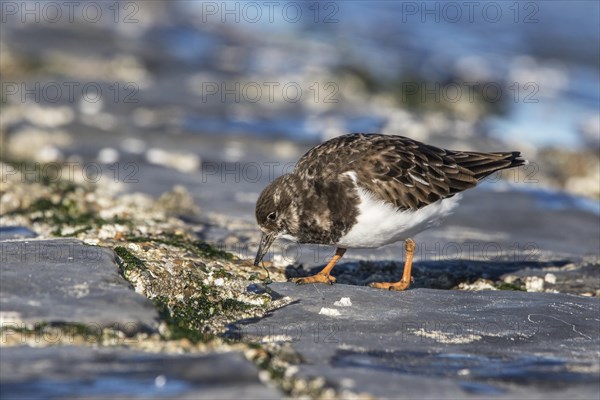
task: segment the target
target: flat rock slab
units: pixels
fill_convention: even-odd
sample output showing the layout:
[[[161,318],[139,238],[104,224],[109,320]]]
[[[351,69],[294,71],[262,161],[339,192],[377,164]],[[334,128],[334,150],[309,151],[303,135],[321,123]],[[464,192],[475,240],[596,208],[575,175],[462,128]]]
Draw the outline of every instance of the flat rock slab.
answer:
[[[83,324],[93,330],[100,328],[112,328],[131,334],[141,331],[156,331],[158,323],[158,315],[151,302],[134,291],[126,280],[119,276],[114,254],[111,250],[99,247],[86,245],[79,241],[68,239],[57,240],[29,240],[0,242],[0,315],[5,328],[9,323],[12,328],[29,328],[41,323],[57,324],[66,323]]]
[[[259,382],[257,368],[239,353],[227,353],[200,355],[172,355],[144,353],[116,347],[92,348],[86,347],[58,346],[44,348],[14,347],[1,349],[0,368],[0,398],[24,399],[43,398],[47,399],[110,398],[128,399],[133,398],[205,399],[240,398],[279,399],[281,394]]]
[[[454,398],[458,397],[529,398],[597,398],[600,391],[600,299],[563,294],[510,291],[490,291],[474,292],[427,289],[415,289],[402,292],[391,292],[356,286],[297,285],[290,283],[277,283],[269,286],[274,295],[289,296],[294,302],[263,319],[233,327],[230,334],[248,339],[289,342],[302,358],[298,373],[307,376],[322,376],[335,387],[378,396],[398,398]]]

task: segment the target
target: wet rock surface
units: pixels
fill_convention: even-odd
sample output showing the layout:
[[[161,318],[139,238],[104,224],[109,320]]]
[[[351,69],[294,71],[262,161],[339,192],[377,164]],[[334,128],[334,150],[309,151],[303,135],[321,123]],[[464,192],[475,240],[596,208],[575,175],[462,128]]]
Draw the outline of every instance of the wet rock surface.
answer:
[[[110,250],[100,247],[86,245],[80,241],[71,239],[54,239],[50,240],[24,240],[0,242],[2,265],[0,271],[0,305],[4,322],[9,323],[21,328],[29,328],[37,324],[81,324],[99,329],[108,328],[118,330],[130,335],[141,331],[152,332],[158,328],[158,314],[149,300],[133,291],[130,284],[119,275],[114,253]]]
[[[160,320],[155,304],[133,290],[133,286],[120,275],[115,253],[111,249],[87,245],[75,239],[54,239],[50,240],[15,240],[0,242],[2,265],[0,272],[0,306],[2,321],[0,376],[2,398],[131,398],[150,397],[173,398],[280,398],[277,389],[265,385],[258,379],[259,369],[241,353],[243,346],[230,353],[215,353],[213,348],[219,348],[218,339],[207,345],[198,344],[200,352],[187,339],[167,341],[164,324],[160,325]],[[192,350],[193,354],[181,355],[182,349]]]
[[[516,290],[532,292],[570,293],[597,297],[600,293],[600,256],[589,256],[585,258],[558,258],[545,261],[515,261],[511,259],[481,260],[468,259],[429,261],[418,261],[413,264],[413,279],[412,288],[478,290],[486,289],[497,290]],[[395,282],[401,279],[403,271],[403,259],[398,260],[363,262],[357,261],[343,262],[336,266],[332,274],[336,278],[337,283],[364,286],[372,282],[390,281]],[[291,266],[286,269],[287,276],[291,278],[319,273],[323,266],[307,269]]]
[[[595,398],[599,393],[600,299],[572,295],[548,293],[528,293],[517,291],[483,291],[475,292],[422,289],[414,289],[403,292],[389,292],[364,287],[341,285],[312,285],[300,286],[289,283],[276,283],[269,286],[273,296],[289,296],[292,303],[274,312],[267,318],[233,326],[229,335],[262,341],[288,343],[299,354],[297,365],[301,376],[323,376],[336,390],[352,390],[377,396],[401,398],[475,397],[514,398]]]
[[[3,348],[0,363],[2,373],[0,394],[2,398],[44,398],[48,399],[65,398],[75,399],[80,398],[161,398],[180,399],[253,398],[272,399],[279,398],[277,391],[259,382],[257,369],[239,353],[180,355],[150,354],[123,348],[94,348],[66,346],[37,349],[26,347]]]

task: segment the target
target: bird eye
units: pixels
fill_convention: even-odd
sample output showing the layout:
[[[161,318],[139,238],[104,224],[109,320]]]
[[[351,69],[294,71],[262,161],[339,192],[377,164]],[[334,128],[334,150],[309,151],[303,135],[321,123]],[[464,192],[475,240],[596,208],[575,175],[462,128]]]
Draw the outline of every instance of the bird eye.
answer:
[[[276,218],[276,212],[270,212],[272,213],[268,214],[267,219],[271,221],[274,221]]]

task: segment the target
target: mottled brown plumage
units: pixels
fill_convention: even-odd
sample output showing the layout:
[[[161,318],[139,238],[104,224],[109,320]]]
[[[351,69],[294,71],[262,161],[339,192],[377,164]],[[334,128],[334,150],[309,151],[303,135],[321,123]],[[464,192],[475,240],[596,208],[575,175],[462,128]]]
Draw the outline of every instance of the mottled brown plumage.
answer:
[[[475,186],[478,181],[499,170],[524,164],[518,152],[487,153],[447,150],[422,143],[407,137],[375,134],[350,134],[335,138],[315,147],[302,156],[298,162],[294,173],[304,180],[325,181],[338,179],[343,172],[354,171],[357,175],[359,185],[402,210],[417,209]]]
[[[313,148],[300,158],[293,173],[277,178],[260,194],[256,207],[256,217],[263,234],[255,262],[259,263],[274,239],[281,236],[303,243],[338,245],[338,261],[346,247],[375,247],[398,240],[403,231],[415,233],[429,226],[433,220],[448,213],[450,209],[442,205],[443,200],[474,186],[483,178],[499,170],[526,164],[518,152],[488,153],[446,150],[400,136],[373,134],[350,134],[335,138]],[[383,226],[369,224],[364,217],[372,214],[381,220]],[[316,280],[332,282],[328,271],[336,264],[332,261],[326,269],[327,273]],[[389,286],[405,288],[409,284],[405,282],[398,286]],[[375,239],[367,237],[372,233],[379,236]],[[408,248],[415,250],[413,240]]]

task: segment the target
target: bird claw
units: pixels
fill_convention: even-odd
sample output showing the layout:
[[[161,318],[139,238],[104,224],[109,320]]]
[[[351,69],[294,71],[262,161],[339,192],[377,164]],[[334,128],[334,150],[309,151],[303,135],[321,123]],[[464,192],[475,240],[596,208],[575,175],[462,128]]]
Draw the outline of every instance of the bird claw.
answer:
[[[328,274],[323,274],[319,273],[312,276],[297,278],[291,280],[298,285],[304,284],[315,283],[326,283],[332,285],[336,282],[336,278]]]
[[[370,287],[373,288],[388,290],[401,291],[405,290],[409,287],[409,283],[404,281],[400,281],[395,283],[387,282],[373,282],[367,285]]]

